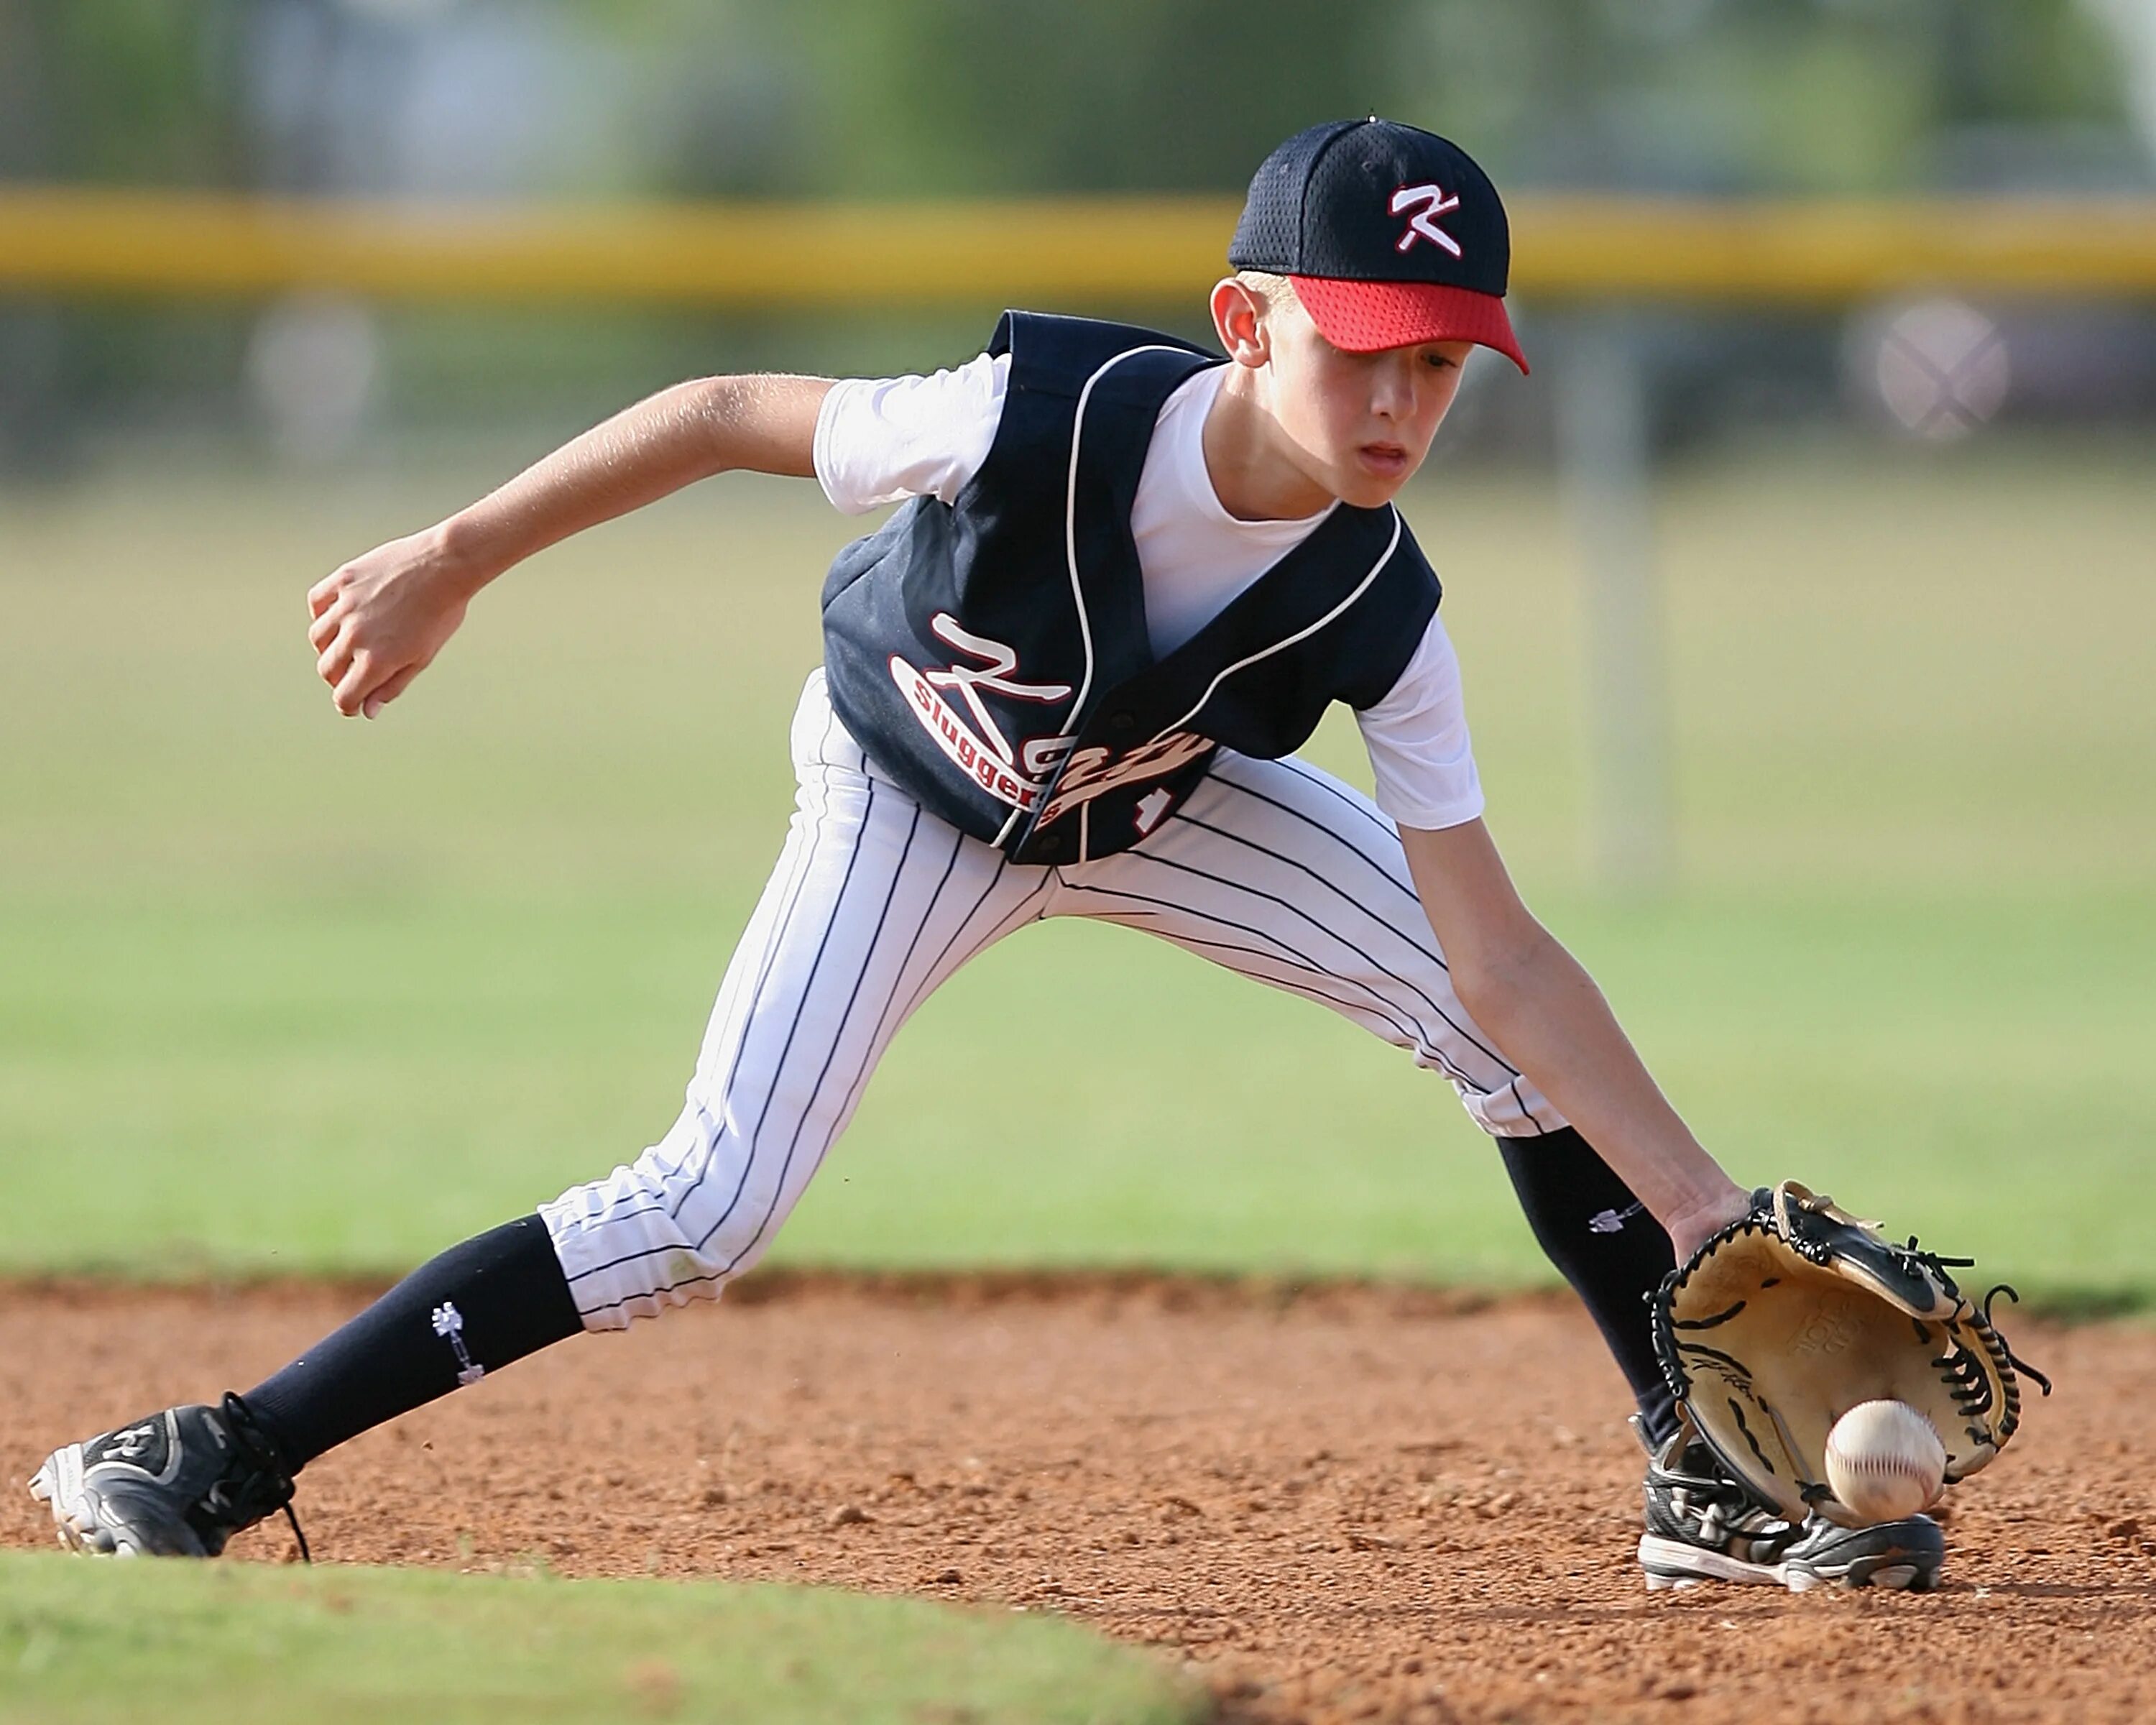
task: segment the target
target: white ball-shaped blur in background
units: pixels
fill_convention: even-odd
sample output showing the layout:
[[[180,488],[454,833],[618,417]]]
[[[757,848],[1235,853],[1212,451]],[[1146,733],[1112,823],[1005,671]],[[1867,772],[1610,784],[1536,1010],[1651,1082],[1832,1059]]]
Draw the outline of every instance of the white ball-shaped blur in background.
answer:
[[[336,294],[295,294],[270,305],[256,320],[246,349],[245,373],[248,387],[280,454],[301,464],[328,462],[345,454],[357,439],[373,399],[380,367],[380,340],[375,317],[364,302]]]
[[[1922,439],[1943,442],[1964,438],[1993,418],[2005,403],[2012,384],[2012,366],[2005,333],[1986,313],[1957,298],[1938,295],[1881,306],[1856,321],[1845,359],[1857,393],[1871,398],[1899,429]]]

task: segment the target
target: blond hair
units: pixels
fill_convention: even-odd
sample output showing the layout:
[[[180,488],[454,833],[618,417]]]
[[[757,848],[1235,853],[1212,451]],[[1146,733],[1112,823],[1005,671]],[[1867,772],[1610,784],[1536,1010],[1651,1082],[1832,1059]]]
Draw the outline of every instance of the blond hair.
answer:
[[[1301,302],[1293,282],[1288,277],[1257,270],[1238,269],[1234,277],[1259,298],[1262,309],[1269,311],[1276,307],[1299,308]]]

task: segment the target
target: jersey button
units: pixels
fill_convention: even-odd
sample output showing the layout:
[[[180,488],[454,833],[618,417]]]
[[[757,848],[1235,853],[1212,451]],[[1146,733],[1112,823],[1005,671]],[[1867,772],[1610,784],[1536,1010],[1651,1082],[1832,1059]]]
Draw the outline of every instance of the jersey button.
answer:
[[[1116,711],[1106,716],[1106,724],[1109,733],[1118,736],[1127,736],[1136,729],[1136,721],[1133,714],[1127,711]]]

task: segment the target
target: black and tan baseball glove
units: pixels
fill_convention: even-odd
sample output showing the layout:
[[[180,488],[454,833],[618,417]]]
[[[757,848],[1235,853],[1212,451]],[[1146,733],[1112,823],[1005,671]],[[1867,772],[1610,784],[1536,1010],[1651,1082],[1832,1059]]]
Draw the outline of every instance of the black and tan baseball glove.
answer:
[[[2015,1433],[2021,1411],[2017,1369],[2050,1392],[2049,1380],[2016,1358],[1989,1318],[1997,1287],[1978,1306],[1962,1295],[1948,1268],[1970,1263],[1897,1244],[1794,1181],[1756,1192],[1749,1214],[1712,1237],[1666,1279],[1653,1302],[1655,1341],[1664,1373],[1686,1418],[1726,1466],[1763,1502],[1794,1521],[1815,1512],[1846,1526],[1861,1520],[1829,1486],[1825,1460],[1828,1432],[1844,1412],[1868,1399],[1898,1399],[1925,1414],[1944,1445],[1948,1484],[1981,1470]]]

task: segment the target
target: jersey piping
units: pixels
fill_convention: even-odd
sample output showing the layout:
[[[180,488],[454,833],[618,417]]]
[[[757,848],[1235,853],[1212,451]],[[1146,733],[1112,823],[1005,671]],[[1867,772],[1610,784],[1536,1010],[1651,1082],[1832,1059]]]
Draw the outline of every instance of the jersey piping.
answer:
[[[1084,709],[1093,677],[1095,660],[1089,614],[1081,581],[1075,544],[1077,486],[1086,408],[1094,388],[1106,373],[1127,359],[1146,352],[1181,352],[1186,350],[1156,343],[1130,347],[1111,357],[1089,376],[1081,388],[1075,408],[1066,494],[1065,533],[1066,562],[1080,624],[1084,657],[1084,672],[1070,711],[1074,719]]]
[[[1154,734],[1153,742],[1189,722],[1203,709],[1228,676],[1289,647],[1317,633],[1348,609],[1370,586],[1393,557],[1399,542],[1403,524],[1396,509],[1393,509],[1393,531],[1388,545],[1358,584],[1332,608],[1302,629],[1224,668],[1214,677],[1196,704],[1186,713]]]

